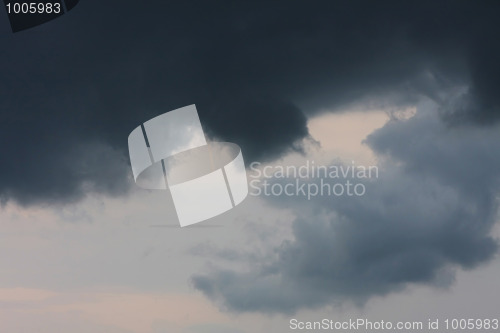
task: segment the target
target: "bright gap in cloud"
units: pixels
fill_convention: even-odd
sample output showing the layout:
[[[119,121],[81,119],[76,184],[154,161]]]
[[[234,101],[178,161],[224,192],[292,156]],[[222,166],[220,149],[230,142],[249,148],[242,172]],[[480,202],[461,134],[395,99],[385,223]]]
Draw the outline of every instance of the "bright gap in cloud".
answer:
[[[344,161],[353,161],[357,164],[376,164],[376,157],[368,146],[363,143],[366,137],[375,130],[381,127],[391,119],[407,119],[413,116],[416,112],[416,108],[412,108],[393,112],[382,110],[358,111],[342,113],[323,113],[322,115],[309,119],[308,124],[309,133],[314,139],[320,143],[322,153],[329,163],[332,156],[342,159]]]

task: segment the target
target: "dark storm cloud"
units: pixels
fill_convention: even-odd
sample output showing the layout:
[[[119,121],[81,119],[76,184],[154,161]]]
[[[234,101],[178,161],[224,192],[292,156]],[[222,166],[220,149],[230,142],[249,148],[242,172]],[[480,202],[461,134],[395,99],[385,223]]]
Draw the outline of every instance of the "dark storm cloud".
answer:
[[[455,86],[469,86],[470,106],[458,112],[454,110],[444,112],[449,118],[488,122],[497,119],[498,49],[496,41],[498,1],[475,3],[457,1],[421,2],[292,1],[234,2],[179,2],[153,1],[146,4],[133,1],[100,2],[87,0],[59,19],[17,34],[10,33],[4,16],[4,33],[1,37],[0,74],[1,78],[0,101],[1,118],[0,138],[3,157],[0,169],[0,193],[4,200],[11,198],[23,202],[76,199],[81,196],[83,183],[97,184],[89,188],[113,194],[122,191],[127,173],[123,171],[112,173],[104,163],[90,163],[94,167],[83,176],[79,166],[98,157],[91,151],[78,155],[79,161],[65,163],[80,143],[96,142],[126,157],[126,138],[133,128],[154,116],[185,105],[197,104],[203,125],[212,136],[241,144],[247,161],[273,158],[291,149],[300,150],[302,140],[308,136],[305,116],[326,108],[334,110],[353,103],[388,106],[399,106],[414,103],[422,94],[448,105],[442,96]]]
[[[453,280],[453,274],[456,267],[470,269],[493,258],[498,246],[496,240],[489,234],[498,216],[498,196],[500,185],[500,139],[499,127],[484,129],[447,129],[433,110],[419,113],[409,121],[392,121],[368,137],[368,144],[380,156],[386,156],[379,177],[366,183],[366,195],[361,197],[317,197],[309,201],[302,198],[278,197],[274,203],[294,209],[297,218],[293,225],[293,239],[285,242],[266,255],[274,260],[249,261],[249,269],[245,272],[222,269],[213,269],[205,275],[198,275],[193,278],[194,286],[226,309],[239,312],[250,311],[291,313],[302,308],[314,308],[329,304],[339,304],[347,300],[362,303],[371,297],[400,290],[411,284],[428,284],[447,287]]]

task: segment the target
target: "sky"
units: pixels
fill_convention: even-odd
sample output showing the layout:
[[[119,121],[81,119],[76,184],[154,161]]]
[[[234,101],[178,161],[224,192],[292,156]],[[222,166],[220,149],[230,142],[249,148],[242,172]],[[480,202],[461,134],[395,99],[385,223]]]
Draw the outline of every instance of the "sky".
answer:
[[[2,153],[0,168],[0,330],[11,332],[135,332],[139,333],[290,332],[289,320],[309,321],[365,318],[395,322],[453,318],[498,318],[499,297],[496,286],[500,270],[498,257],[500,166],[500,71],[498,42],[500,5],[497,1],[253,1],[169,1],[108,1],[82,0],[73,10],[50,22],[12,34],[6,14],[0,14],[0,146]],[[253,161],[261,168],[298,167],[311,162],[328,167],[373,166],[378,170],[376,178],[343,177],[362,186],[364,195],[249,195],[240,205],[221,215],[188,228],[179,228],[173,202],[167,191],[143,190],[134,183],[128,154],[127,137],[138,125],[164,112],[195,103],[208,140],[234,142],[241,147],[250,181],[257,179]],[[321,188],[324,178],[287,176],[264,179],[277,188],[299,180],[305,186]]]

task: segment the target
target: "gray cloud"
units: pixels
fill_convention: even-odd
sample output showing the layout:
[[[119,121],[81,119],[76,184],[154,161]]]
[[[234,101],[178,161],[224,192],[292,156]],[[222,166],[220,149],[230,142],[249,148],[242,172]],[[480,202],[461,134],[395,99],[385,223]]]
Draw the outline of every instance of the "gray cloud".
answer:
[[[378,179],[366,182],[366,195],[361,197],[317,197],[309,201],[302,198],[280,197],[273,199],[274,204],[292,209],[297,217],[293,224],[293,237],[268,253],[269,261],[247,261],[248,271],[213,268],[205,274],[193,276],[193,285],[225,309],[238,312],[291,313],[303,308],[313,308],[350,301],[361,304],[371,297],[399,291],[411,284],[428,284],[440,287],[451,285],[456,267],[471,269],[493,258],[498,246],[496,240],[490,236],[491,229],[498,217],[498,195],[500,176],[500,156],[494,153],[500,150],[500,137],[498,127],[486,129],[446,127],[434,110],[419,110],[416,116],[406,121],[392,121],[370,135],[366,141],[383,161]]]
[[[126,192],[126,186],[117,191],[128,176],[125,172],[110,173],[104,163],[92,163],[97,156],[91,152],[79,156],[80,162],[64,163],[80,143],[98,142],[126,158],[126,137],[138,124],[168,110],[197,103],[204,126],[213,136],[240,143],[248,160],[274,158],[292,149],[301,150],[300,141],[307,137],[306,118],[302,113],[311,114],[326,108],[336,110],[353,103],[392,106],[412,104],[423,94],[438,101],[441,95],[456,86],[469,86],[472,97],[470,106],[449,117],[475,123],[488,123],[497,119],[498,49],[496,42],[498,3],[493,1],[482,4],[452,1],[403,3],[396,1],[377,3],[369,1],[321,1],[311,4],[300,1],[246,3],[191,1],[176,2],[154,1],[145,5],[132,1],[107,2],[96,9],[92,1],[79,5],[67,15],[36,28],[15,34],[8,32],[8,23],[4,21],[6,33],[0,36],[3,51],[0,57],[0,109],[1,113],[0,140],[4,163],[0,167],[0,193],[3,199],[29,203],[75,200],[85,194],[81,190],[83,183],[101,184],[105,178],[108,185],[92,186],[92,190],[113,195]],[[94,166],[81,178],[81,163]]]

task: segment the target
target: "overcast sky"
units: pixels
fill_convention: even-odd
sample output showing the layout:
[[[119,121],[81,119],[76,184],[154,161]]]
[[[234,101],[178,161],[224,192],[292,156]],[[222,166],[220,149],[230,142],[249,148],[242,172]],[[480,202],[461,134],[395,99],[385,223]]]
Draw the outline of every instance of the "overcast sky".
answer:
[[[2,153],[0,168],[0,330],[11,332],[173,332],[196,333],[229,332],[289,332],[288,319],[312,320],[366,317],[375,320],[417,320],[498,316],[498,237],[500,169],[500,48],[498,43],[500,6],[499,1],[259,1],[247,2],[225,1],[109,1],[83,0],[72,11],[48,23],[12,34],[6,14],[0,14],[0,146]],[[134,184],[128,156],[127,137],[134,128],[156,115],[195,103],[208,139],[238,143],[251,176],[250,164],[299,166],[311,161],[327,166],[374,165],[380,170],[377,178],[361,180],[367,192],[361,196],[250,196],[234,209],[192,228],[179,228],[171,198],[165,191],[145,191]],[[284,184],[293,178],[271,179],[272,184]],[[305,184],[320,184],[320,179],[309,178]]]

